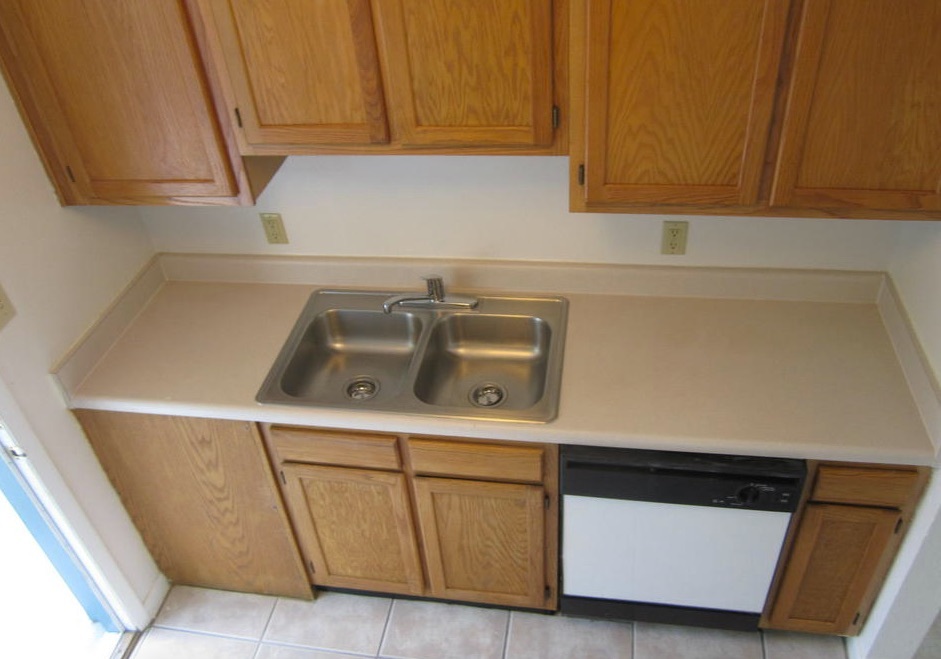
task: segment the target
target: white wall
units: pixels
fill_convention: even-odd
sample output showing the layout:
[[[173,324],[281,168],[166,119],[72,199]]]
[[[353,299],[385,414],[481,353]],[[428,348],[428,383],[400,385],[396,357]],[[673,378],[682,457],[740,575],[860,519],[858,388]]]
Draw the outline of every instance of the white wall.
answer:
[[[344,256],[402,256],[574,261],[578,262],[879,270],[886,270],[899,226],[893,222],[847,220],[691,217],[687,256],[660,256],[661,216],[568,213],[567,157],[399,156],[312,156],[289,158],[254,208],[236,209],[200,208],[144,208],[143,219],[158,251],[185,252],[296,254]],[[257,214],[265,211],[282,212],[291,243],[285,247],[266,244]]]
[[[116,296],[154,252],[135,208],[60,208],[5,85],[0,85],[0,270],[0,280],[18,313],[0,334],[0,414],[98,564],[125,599],[144,599],[162,578],[101,469],[82,432],[67,409],[49,374],[50,368]],[[140,616],[138,609],[128,615]]]
[[[859,657],[909,657],[941,610],[941,486],[941,470],[935,470],[934,478],[919,508],[889,579],[873,611],[874,624],[867,625],[862,635],[850,645]],[[889,270],[936,379],[941,375],[941,222],[910,223],[899,223],[899,235],[895,251],[890,260]]]

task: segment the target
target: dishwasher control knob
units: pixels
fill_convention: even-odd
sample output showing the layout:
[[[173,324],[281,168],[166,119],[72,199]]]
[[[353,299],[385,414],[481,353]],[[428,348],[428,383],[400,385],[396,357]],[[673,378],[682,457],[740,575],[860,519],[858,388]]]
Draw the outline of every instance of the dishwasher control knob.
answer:
[[[754,504],[760,499],[760,492],[759,488],[752,485],[748,485],[740,488],[736,493],[736,497],[739,502],[746,504]]]

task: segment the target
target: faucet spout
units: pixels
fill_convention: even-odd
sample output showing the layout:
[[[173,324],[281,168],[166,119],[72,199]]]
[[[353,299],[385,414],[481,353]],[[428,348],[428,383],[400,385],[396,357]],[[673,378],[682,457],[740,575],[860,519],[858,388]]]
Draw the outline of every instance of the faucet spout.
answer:
[[[456,309],[475,309],[479,300],[465,296],[446,296],[444,287],[443,278],[438,275],[430,275],[423,278],[426,282],[427,288],[426,295],[409,293],[392,296],[383,302],[382,307],[384,313],[391,313],[395,306],[417,306],[429,308]]]

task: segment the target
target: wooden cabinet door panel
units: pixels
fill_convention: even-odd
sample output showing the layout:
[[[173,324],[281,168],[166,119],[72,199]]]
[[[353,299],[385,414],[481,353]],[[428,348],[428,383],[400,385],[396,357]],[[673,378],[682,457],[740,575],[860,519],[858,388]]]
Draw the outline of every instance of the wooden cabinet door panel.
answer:
[[[584,42],[584,52],[586,116],[584,138],[585,178],[583,193],[587,204],[751,205],[757,201],[776,90],[777,79],[790,4],[788,0],[700,0],[694,3],[683,0],[588,0]]]
[[[902,514],[898,510],[812,503],[807,506],[769,621],[772,628],[819,633],[843,634],[862,621],[855,620],[864,599],[871,589],[878,571],[886,566],[887,550]]]
[[[188,196],[226,196],[238,194],[183,3],[174,0],[124,1],[92,0],[25,0],[0,3],[0,25],[7,71],[24,104],[40,143],[56,156],[46,161],[66,203],[126,202],[134,198]]]
[[[388,87],[387,91],[397,139],[405,145],[491,145],[522,146],[545,145],[552,143],[552,5],[550,0],[386,0],[376,3],[380,40]]]
[[[414,480],[420,532],[427,562],[431,596],[469,601],[546,609],[544,501],[545,493],[541,486],[419,477]]]
[[[388,142],[388,131],[370,0],[211,0],[212,23],[217,31],[247,143],[257,145],[292,144],[366,144]]]
[[[935,0],[872,0],[862,3],[855,0],[817,0],[805,3],[801,19],[794,70],[782,132],[782,143],[772,195],[772,205],[825,208],[855,208],[941,211],[941,5]]]
[[[256,426],[248,422],[79,410],[75,411],[103,467],[160,568],[170,580],[181,584],[311,599],[311,592]]]
[[[398,473],[286,463],[281,467],[285,477],[288,502],[299,538],[314,567],[314,583],[320,585],[418,595],[423,593],[423,578],[411,514],[405,475]]]

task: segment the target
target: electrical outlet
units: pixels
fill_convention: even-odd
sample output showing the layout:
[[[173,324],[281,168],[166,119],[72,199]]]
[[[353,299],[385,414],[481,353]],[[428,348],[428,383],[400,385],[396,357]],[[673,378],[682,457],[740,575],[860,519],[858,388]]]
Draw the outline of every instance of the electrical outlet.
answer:
[[[663,221],[663,227],[661,253],[669,255],[682,255],[686,253],[688,230],[688,221]]]
[[[282,219],[281,214],[277,213],[260,213],[261,221],[269,244],[286,244],[289,242]]]
[[[15,311],[9,298],[1,286],[0,289],[0,330],[6,325],[8,321],[14,317]]]

